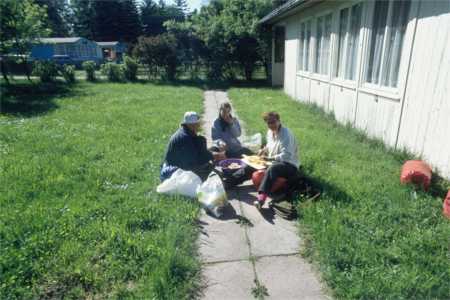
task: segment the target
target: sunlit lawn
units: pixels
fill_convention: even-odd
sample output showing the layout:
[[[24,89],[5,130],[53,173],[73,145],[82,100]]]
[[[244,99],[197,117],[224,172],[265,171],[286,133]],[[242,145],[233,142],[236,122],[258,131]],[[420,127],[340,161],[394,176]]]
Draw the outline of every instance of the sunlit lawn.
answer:
[[[177,127],[185,110],[201,110],[202,91],[196,87],[155,85],[147,83],[112,84],[104,83],[91,84],[82,82],[72,87],[60,85],[33,87],[25,83],[11,90],[2,89],[2,113],[0,117],[0,298],[100,298],[121,297],[167,299],[190,298],[197,290],[196,285],[199,268],[195,245],[198,206],[194,202],[156,195],[154,191],[159,181],[159,167],[168,138]]]
[[[241,118],[245,121],[250,132],[265,132],[266,128],[261,118],[261,112],[275,110],[281,114],[282,123],[293,130],[300,143],[300,155],[303,167],[307,175],[320,182],[324,191],[319,201],[301,204],[299,208],[302,236],[308,236],[307,254],[319,263],[323,276],[338,298],[381,299],[428,299],[433,298],[450,299],[450,222],[442,216],[442,200],[450,186],[447,181],[434,184],[432,193],[414,192],[411,188],[399,185],[399,177],[401,166],[407,155],[386,150],[380,142],[367,140],[363,134],[338,124],[331,118],[326,116],[318,109],[293,101],[280,90],[265,88],[234,88],[229,94]]]

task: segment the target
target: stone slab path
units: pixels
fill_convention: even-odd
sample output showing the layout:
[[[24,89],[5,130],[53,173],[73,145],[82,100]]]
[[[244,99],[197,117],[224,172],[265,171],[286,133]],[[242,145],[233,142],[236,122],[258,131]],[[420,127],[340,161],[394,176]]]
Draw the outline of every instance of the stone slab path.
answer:
[[[203,266],[202,276],[205,286],[202,299],[252,299],[256,298],[273,299],[330,299],[325,293],[322,285],[312,267],[298,254],[302,242],[298,234],[296,221],[290,222],[278,217],[266,205],[260,213],[252,204],[257,195],[250,180],[228,192],[228,196],[231,205],[227,210],[222,219],[216,219],[203,212],[200,221],[202,229],[199,241],[199,249]],[[218,108],[222,102],[229,100],[225,91],[206,91],[204,95],[204,133],[211,144],[210,132],[212,123],[218,114]]]

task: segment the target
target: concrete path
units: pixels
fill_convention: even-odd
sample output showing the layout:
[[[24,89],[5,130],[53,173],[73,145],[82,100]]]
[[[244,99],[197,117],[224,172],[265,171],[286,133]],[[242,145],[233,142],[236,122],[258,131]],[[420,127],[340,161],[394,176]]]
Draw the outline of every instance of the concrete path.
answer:
[[[299,254],[299,248],[301,244],[295,221],[290,222],[276,216],[273,211],[266,205],[260,213],[252,204],[256,196],[255,190],[249,181],[227,192],[231,205],[227,210],[223,218],[219,220],[210,216],[203,212],[200,221],[202,229],[199,241],[199,246],[203,267],[203,278],[205,287],[202,299],[284,299],[329,299],[323,291],[322,286],[311,267]],[[220,103],[229,101],[226,92],[218,91],[206,91],[204,95],[205,100],[204,125],[204,132],[210,144],[210,130],[212,123],[217,116]]]

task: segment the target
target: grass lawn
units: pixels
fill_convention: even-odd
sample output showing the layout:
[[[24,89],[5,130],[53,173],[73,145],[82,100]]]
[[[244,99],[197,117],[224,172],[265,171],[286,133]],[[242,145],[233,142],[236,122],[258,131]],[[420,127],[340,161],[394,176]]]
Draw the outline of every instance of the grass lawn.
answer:
[[[337,297],[346,299],[350,298],[373,299],[378,298],[403,299],[450,298],[450,222],[441,215],[444,190],[449,183],[441,182],[434,186],[435,196],[421,192],[415,193],[411,188],[399,185],[400,168],[407,155],[386,150],[380,142],[368,140],[361,133],[337,124],[332,118],[324,115],[319,109],[293,101],[281,91],[267,88],[233,88],[229,94],[240,117],[245,121],[250,132],[267,132],[261,117],[262,112],[272,110],[280,112],[283,123],[293,131],[300,144],[300,155],[304,171],[322,184],[324,192],[319,201],[311,203],[301,203],[299,207],[301,228],[308,238],[306,254],[318,262],[322,275]]]
[[[168,138],[176,129],[185,110],[201,111],[202,92],[199,88],[184,86],[170,86],[135,83],[113,84],[103,83],[91,84],[82,82],[71,88],[57,85],[34,87],[24,83],[16,87],[14,91],[2,89],[2,113],[0,117],[0,298],[119,298],[174,299],[190,298],[195,292],[200,264],[196,255],[195,241],[197,237],[196,222],[199,207],[195,202],[158,195],[154,192],[159,180],[159,167]]]

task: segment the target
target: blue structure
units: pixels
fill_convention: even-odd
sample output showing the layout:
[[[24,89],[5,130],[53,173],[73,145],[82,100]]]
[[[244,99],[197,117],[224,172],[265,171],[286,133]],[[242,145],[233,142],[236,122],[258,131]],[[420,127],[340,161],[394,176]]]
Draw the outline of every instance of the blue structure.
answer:
[[[96,42],[80,37],[75,37],[71,38],[42,38],[39,43],[34,46],[31,51],[31,60],[52,60],[58,63],[65,64],[73,64],[79,66],[85,61],[91,60],[96,62],[97,64],[101,62],[103,58],[101,49]]]

